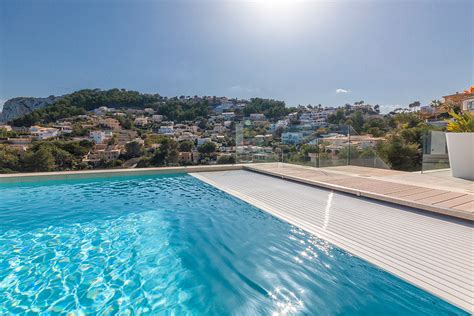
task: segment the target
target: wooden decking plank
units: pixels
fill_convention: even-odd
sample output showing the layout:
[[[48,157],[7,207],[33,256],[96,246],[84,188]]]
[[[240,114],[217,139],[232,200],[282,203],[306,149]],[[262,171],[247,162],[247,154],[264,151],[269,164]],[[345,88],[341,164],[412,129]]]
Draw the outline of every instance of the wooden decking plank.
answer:
[[[336,167],[326,168],[315,168],[311,167],[278,163],[270,164],[253,165],[243,168],[259,172],[263,172],[274,176],[286,178],[312,185],[318,186],[389,202],[421,209],[428,211],[452,216],[470,220],[474,220],[474,212],[470,212],[469,206],[461,206],[474,200],[474,194],[439,189],[432,186],[415,185],[394,181],[390,181],[390,178],[383,179],[377,178],[371,178],[370,175],[376,173],[380,175],[380,172],[374,171],[370,168],[348,166],[347,168]],[[402,174],[413,175],[410,173],[397,171],[393,174],[404,175]],[[366,170],[369,176],[365,177],[360,176]],[[340,172],[331,171],[335,169]]]
[[[452,207],[455,209],[467,211],[474,212],[474,201],[472,201],[467,203],[459,205]]]
[[[390,196],[402,198],[406,197],[411,195],[418,194],[430,191],[433,189],[421,187],[414,187],[407,190],[397,192],[390,194]]]
[[[444,191],[433,189],[430,190],[425,192],[419,193],[414,194],[405,196],[403,198],[411,200],[416,201],[426,198],[432,197],[446,193],[448,191]]]
[[[447,191],[443,193],[432,197],[428,197],[418,200],[418,202],[422,203],[433,204],[442,202],[454,199],[463,196],[467,195],[462,193],[456,192],[449,192]]]
[[[468,203],[474,201],[474,196],[472,195],[466,195],[457,198],[442,202],[432,204],[434,205],[444,207],[453,208],[456,206]]]

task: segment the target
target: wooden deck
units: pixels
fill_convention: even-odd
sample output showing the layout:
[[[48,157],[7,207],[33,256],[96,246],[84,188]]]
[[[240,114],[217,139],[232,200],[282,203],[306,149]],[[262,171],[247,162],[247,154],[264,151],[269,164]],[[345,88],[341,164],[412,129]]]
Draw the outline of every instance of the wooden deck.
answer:
[[[282,163],[266,163],[262,164],[245,165],[244,169],[294,181],[361,196],[446,215],[474,222],[474,183],[466,180],[461,180],[450,186],[435,183],[437,178],[432,176],[406,172],[353,166],[322,168],[315,168]]]

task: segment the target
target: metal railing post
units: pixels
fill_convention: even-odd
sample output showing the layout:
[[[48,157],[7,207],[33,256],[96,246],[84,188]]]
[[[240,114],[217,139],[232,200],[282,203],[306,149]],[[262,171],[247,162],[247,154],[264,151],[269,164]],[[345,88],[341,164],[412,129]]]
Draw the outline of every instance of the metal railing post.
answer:
[[[349,124],[348,126],[348,150],[347,165],[350,165],[350,157],[351,153],[350,138],[350,130],[351,126]]]

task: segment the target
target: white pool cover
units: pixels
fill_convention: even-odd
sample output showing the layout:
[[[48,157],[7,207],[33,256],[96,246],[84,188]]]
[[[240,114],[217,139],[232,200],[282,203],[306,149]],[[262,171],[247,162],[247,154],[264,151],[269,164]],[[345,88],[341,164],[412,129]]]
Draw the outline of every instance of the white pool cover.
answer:
[[[398,276],[403,279],[440,297],[472,313],[474,309],[474,230],[472,223],[418,211],[408,208],[355,197],[247,171],[198,172],[192,175],[269,213],[322,238]]]

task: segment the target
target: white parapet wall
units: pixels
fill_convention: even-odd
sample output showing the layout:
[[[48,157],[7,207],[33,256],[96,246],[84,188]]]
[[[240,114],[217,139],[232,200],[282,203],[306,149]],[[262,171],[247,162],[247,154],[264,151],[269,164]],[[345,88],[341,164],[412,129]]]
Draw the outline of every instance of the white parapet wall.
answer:
[[[470,180],[474,180],[474,133],[473,132],[469,133],[446,133],[447,144],[448,150],[449,159],[453,177],[455,177]]]

